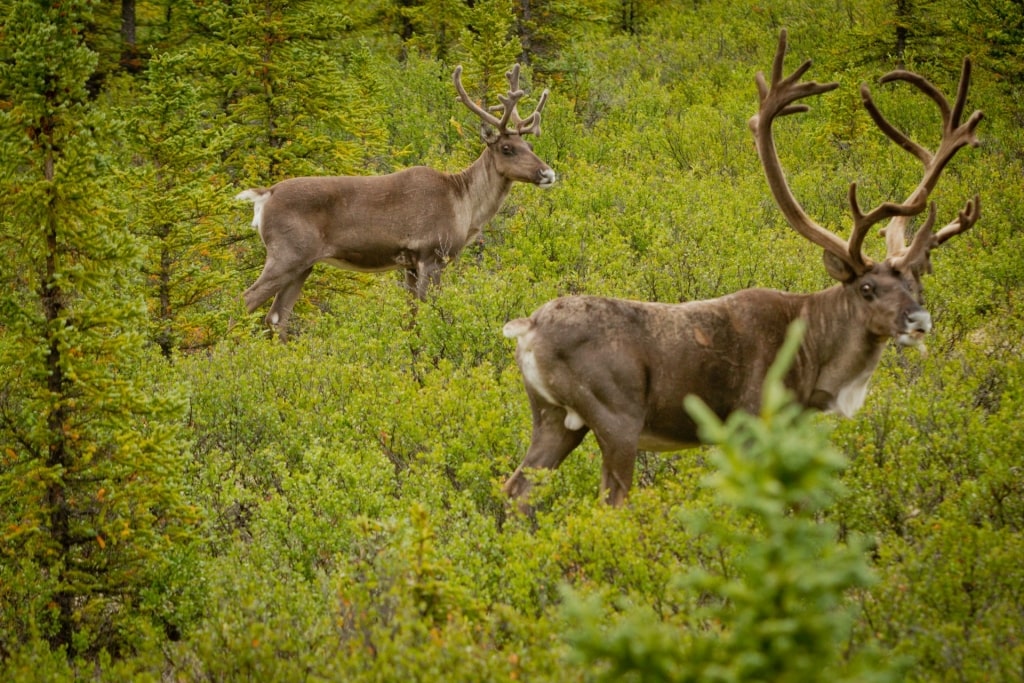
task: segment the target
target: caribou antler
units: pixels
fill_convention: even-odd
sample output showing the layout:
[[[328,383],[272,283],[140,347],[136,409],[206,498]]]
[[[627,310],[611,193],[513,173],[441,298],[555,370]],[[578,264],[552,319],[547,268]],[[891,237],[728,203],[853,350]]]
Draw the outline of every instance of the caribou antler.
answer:
[[[909,247],[905,246],[905,229],[910,217],[920,214],[927,207],[927,199],[946,165],[959,149],[968,144],[977,145],[974,131],[982,116],[980,111],[974,112],[965,124],[959,124],[965,106],[970,74],[970,60],[965,60],[956,102],[951,108],[942,93],[920,75],[905,71],[894,71],[882,77],[881,83],[902,79],[920,89],[939,105],[943,121],[942,140],[934,153],[913,141],[884,118],[874,103],[866,85],[861,87],[862,101],[872,119],[888,137],[921,160],[925,168],[924,178],[903,203],[884,202],[867,212],[862,210],[857,199],[857,184],[852,182],[847,195],[854,221],[850,237],[846,242],[808,217],[789,189],[775,147],[771,126],[776,117],[809,110],[805,104],[795,104],[798,100],[835,89],[839,84],[800,83],[800,79],[812,64],[808,59],[788,77],[783,76],[783,64],[787,46],[787,34],[784,29],[780,34],[769,86],[761,72],[755,74],[761,100],[759,111],[749,122],[770,188],[786,220],[800,234],[840,259],[857,274],[865,273],[874,264],[862,251],[863,241],[872,226],[889,218],[889,224],[881,231],[886,235],[887,257],[894,265],[912,264],[934,246],[969,228],[981,214],[977,198],[960,213],[960,218],[935,234],[930,233],[935,212]]]
[[[505,73],[509,84],[509,91],[504,95],[498,95],[499,104],[486,110],[471,99],[461,83],[462,66],[457,66],[453,75],[454,83],[461,101],[485,122],[501,131],[507,130],[510,122],[515,133],[522,135],[532,134],[539,135],[541,114],[549,93],[547,89],[542,92],[535,110],[525,119],[520,118],[517,109],[518,102],[526,94],[519,86],[520,64],[515,64],[511,70]],[[500,119],[490,111],[501,111],[502,115]]]
[[[933,233],[931,228],[934,222],[935,208],[933,202],[928,220],[915,234],[910,246],[900,251],[897,255],[888,257],[894,269],[901,270],[907,267],[914,267],[923,266],[924,272],[930,272],[931,267],[928,256],[931,249],[942,244],[952,237],[960,234],[971,228],[981,216],[980,195],[975,195],[959,213],[958,219],[948,224],[938,231]]]
[[[512,124],[520,135],[531,134],[540,135],[540,128],[541,112],[546,102],[549,92],[546,88],[542,93],[534,112],[524,120],[520,118],[516,106],[518,101],[522,96],[523,92],[519,87],[519,80],[520,68],[519,64],[515,64],[511,71],[505,72],[510,88],[508,97],[499,96],[499,100],[502,104],[497,107],[503,107],[506,112],[511,111],[511,118]],[[519,93],[518,97],[512,98],[513,93]]]
[[[839,86],[836,82],[821,84],[814,82],[801,83],[800,79],[812,65],[810,60],[805,61],[789,77],[784,77],[783,73],[788,33],[783,29],[780,34],[777,50],[773,61],[770,86],[766,81],[763,72],[757,72],[755,77],[760,97],[759,112],[749,119],[748,124],[755,137],[755,142],[770,189],[787,222],[801,235],[844,261],[853,265],[849,248],[839,237],[816,223],[808,216],[791,191],[784,175],[775,145],[771,127],[776,117],[809,111],[809,107],[804,104],[796,104],[797,100],[831,91]]]
[[[962,69],[955,102],[952,108],[943,94],[927,80],[916,73],[900,70],[893,71],[880,78],[880,84],[898,80],[907,82],[919,89],[937,104],[942,118],[942,134],[940,142],[934,153],[915,142],[887,121],[876,106],[866,85],[861,85],[861,93],[864,106],[878,127],[892,140],[918,158],[924,166],[924,177],[903,204],[923,207],[946,165],[959,150],[966,145],[978,146],[975,129],[984,116],[981,111],[974,111],[965,123],[959,123],[965,108],[971,73],[971,60],[965,57]],[[908,216],[896,215],[882,231],[886,238],[887,258],[908,262],[910,253],[920,254],[920,249],[915,249],[913,244],[908,248],[904,242]],[[942,241],[969,228],[976,220],[979,206],[976,201],[967,206],[961,217],[965,219],[954,223],[963,227],[954,232],[948,231],[949,225],[940,232],[946,234]]]

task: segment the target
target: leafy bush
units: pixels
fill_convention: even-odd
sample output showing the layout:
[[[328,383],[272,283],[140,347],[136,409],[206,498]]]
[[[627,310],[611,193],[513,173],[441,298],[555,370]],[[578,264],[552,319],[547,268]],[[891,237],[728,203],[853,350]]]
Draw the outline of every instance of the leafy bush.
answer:
[[[333,2],[137,3],[137,43],[121,57],[120,7],[1,1],[0,130],[2,292],[0,296],[0,475],[6,551],[0,554],[0,666],[14,680],[531,680],[594,680],[614,669],[670,679],[813,668],[808,677],[885,677],[871,655],[907,663],[907,680],[1019,678],[1023,502],[1020,472],[1024,314],[1021,308],[1024,137],[1014,73],[1012,4],[910,3],[907,23],[885,2],[660,3],[581,0],[521,3],[449,0]],[[885,138],[864,112],[857,88],[866,82],[886,112],[929,147],[938,134],[936,105],[904,85],[875,82],[901,58],[949,91],[965,53],[977,57],[968,107],[984,109],[980,147],[957,155],[934,191],[942,222],[979,191],[983,220],[934,255],[924,295],[935,322],[927,356],[891,348],[876,372],[863,411],[851,421],[771,412],[769,422],[728,422],[713,467],[708,450],[641,455],[630,505],[615,511],[597,503],[599,450],[592,437],[534,489],[535,519],[512,512],[499,490],[530,442],[529,407],[502,325],[560,294],[579,292],[672,302],[717,296],[751,285],[810,292],[830,285],[817,250],[785,224],[771,198],[745,123],[756,105],[755,71],[767,70],[780,27],[788,27],[793,61],[814,57],[810,78],[841,83],[803,115],[778,121],[779,151],[794,191],[816,221],[848,235],[847,184],[857,180],[866,204],[904,196],[920,178],[920,164]],[[550,192],[517,183],[479,239],[445,270],[443,287],[426,302],[409,302],[395,273],[355,274],[317,266],[298,302],[287,347],[268,342],[260,312],[245,314],[238,295],[255,277],[264,256],[247,207],[230,202],[239,189],[300,173],[384,173],[418,163],[458,172],[481,153],[475,122],[453,95],[450,78],[457,62],[489,93],[519,52],[529,101],[551,89],[536,150],[560,175]],[[117,463],[116,481],[155,493],[148,503],[116,508],[153,524],[122,576],[136,589],[116,601],[89,601],[77,658],[54,646],[52,596],[62,590],[60,576],[18,553],[19,538],[41,533],[37,488],[57,471],[28,466],[27,432],[45,424],[49,347],[29,333],[43,316],[34,262],[50,210],[67,247],[67,277],[82,287],[66,300],[92,314],[60,327],[67,364],[105,382],[73,406],[82,423],[75,443],[91,469],[75,470],[85,511],[102,512],[96,459],[130,443],[141,448]],[[43,12],[54,21],[90,17],[65,37],[83,50],[58,50],[12,22]],[[729,456],[732,440],[749,433],[778,436],[764,461]],[[765,510],[737,510],[724,492],[742,483]],[[31,74],[74,70],[75,110],[67,91]],[[131,405],[155,409],[131,414],[129,430],[95,417]],[[110,517],[87,528],[81,547],[102,560],[93,530],[118,529]],[[44,143],[49,114],[63,117],[61,146]],[[47,153],[75,154],[46,182]],[[35,128],[18,117],[55,97]],[[902,55],[895,52],[895,25],[913,28]],[[790,611],[764,618],[769,590]],[[164,492],[190,533],[167,523]],[[97,270],[81,266],[86,254],[110,257]],[[870,586],[858,538],[870,543]],[[878,256],[882,240],[869,234],[866,250]],[[825,437],[849,464],[839,471]],[[717,486],[700,485],[722,464]]]

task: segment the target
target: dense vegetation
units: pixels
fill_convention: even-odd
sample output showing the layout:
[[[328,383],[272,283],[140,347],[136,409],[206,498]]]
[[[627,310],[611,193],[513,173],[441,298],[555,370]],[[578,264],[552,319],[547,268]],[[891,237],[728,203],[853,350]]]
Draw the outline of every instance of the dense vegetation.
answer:
[[[195,0],[0,0],[0,666],[6,680],[670,681],[1019,680],[1024,676],[1024,232],[1024,8],[1012,0],[868,0],[733,2],[634,0]],[[592,438],[536,488],[534,518],[509,511],[498,489],[529,443],[530,416],[503,323],[560,294],[582,292],[671,302],[715,296],[753,285],[810,292],[830,284],[817,250],[785,225],[768,192],[745,121],[756,109],[755,71],[768,69],[781,26],[790,31],[790,65],[813,57],[810,79],[841,83],[803,115],[778,122],[780,150],[794,190],[816,220],[845,235],[849,228],[846,186],[857,179],[864,205],[904,197],[920,180],[920,165],[883,136],[860,106],[858,85],[867,82],[886,115],[927,145],[939,139],[936,105],[910,88],[877,84],[878,75],[905,65],[951,93],[965,55],[976,64],[968,108],[985,110],[980,147],[961,151],[932,194],[946,222],[975,192],[982,196],[983,219],[934,254],[925,297],[936,324],[926,353],[888,349],[862,411],[851,420],[795,411],[774,386],[760,415],[703,421],[710,447],[666,455],[643,454],[628,507],[613,510],[597,502],[598,448]],[[512,62],[521,61],[530,104],[545,86],[551,93],[535,149],[560,175],[550,191],[518,185],[478,242],[445,270],[443,288],[414,308],[393,274],[364,275],[317,267],[296,307],[290,343],[278,344],[238,298],[259,273],[264,253],[239,190],[305,174],[381,174],[420,163],[451,172],[467,167],[482,149],[475,118],[456,100],[450,78],[457,63],[472,93],[493,102]]]

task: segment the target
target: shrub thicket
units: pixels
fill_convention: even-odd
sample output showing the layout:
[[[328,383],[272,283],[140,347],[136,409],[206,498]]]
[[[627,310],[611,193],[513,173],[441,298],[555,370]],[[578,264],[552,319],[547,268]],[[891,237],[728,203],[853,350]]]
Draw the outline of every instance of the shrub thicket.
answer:
[[[596,680],[616,672],[635,680],[728,680],[889,675],[894,662],[907,680],[1020,679],[1024,500],[1020,474],[1024,397],[1021,232],[1024,213],[1019,95],[1019,9],[1000,2],[781,1],[768,3],[540,2],[416,0],[195,3],[136,1],[136,60],[121,63],[118,15],[102,3],[0,1],[0,153],[2,288],[0,299],[0,664],[10,680]],[[674,302],[721,295],[751,285],[810,292],[829,285],[818,250],[787,227],[771,200],[745,122],[756,106],[755,71],[768,69],[781,25],[789,28],[791,61],[815,58],[810,78],[841,83],[806,114],[778,122],[779,151],[796,195],[819,222],[847,234],[846,188],[856,179],[864,205],[905,196],[920,180],[920,164],[881,135],[861,107],[858,86],[866,82],[886,114],[929,147],[939,137],[936,105],[911,88],[876,81],[901,62],[950,92],[965,54],[976,58],[969,108],[984,109],[980,147],[960,152],[932,193],[943,217],[980,192],[984,216],[973,229],[934,252],[924,294],[935,323],[927,354],[887,349],[861,412],[851,420],[777,410],[718,429],[720,449],[642,456],[629,506],[614,510],[597,503],[599,450],[590,436],[558,471],[539,477],[531,519],[509,510],[499,488],[528,448],[530,412],[502,325],[557,295],[578,292]],[[264,253],[237,191],[299,173],[383,173],[419,163],[457,172],[480,154],[476,120],[456,101],[450,78],[456,62],[481,89],[503,84],[499,63],[519,54],[528,92],[552,91],[535,149],[560,175],[550,192],[517,184],[478,242],[445,270],[443,289],[413,308],[394,274],[351,274],[317,266],[295,310],[291,344],[272,343],[237,297],[256,277]],[[83,513],[65,551],[52,543],[46,491],[67,491]],[[58,351],[65,370],[87,369],[94,384],[50,383],[45,357]],[[58,280],[73,313],[46,323],[41,293]],[[779,437],[764,451],[737,448],[741,428]],[[44,455],[53,442],[73,446],[65,462],[46,465]],[[47,253],[59,254],[64,276],[40,280]],[[75,418],[73,434],[47,416],[56,407]],[[70,572],[77,547],[88,553],[88,574]],[[47,224],[62,237],[57,252],[43,248]],[[65,158],[47,178],[45,155]],[[872,234],[865,249],[880,255],[882,241]],[[70,49],[48,48],[58,33]]]

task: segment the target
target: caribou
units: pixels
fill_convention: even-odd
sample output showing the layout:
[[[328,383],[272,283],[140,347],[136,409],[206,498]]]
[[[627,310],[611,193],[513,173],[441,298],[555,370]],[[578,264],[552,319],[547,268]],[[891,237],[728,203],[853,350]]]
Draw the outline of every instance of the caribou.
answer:
[[[418,300],[425,300],[429,286],[439,285],[441,269],[481,233],[484,225],[497,213],[515,181],[550,189],[557,179],[553,170],[535,154],[524,136],[540,134],[541,114],[549,93],[545,88],[533,112],[523,120],[516,107],[525,93],[519,86],[520,68],[518,64],[505,74],[509,84],[508,94],[498,96],[499,104],[486,109],[469,97],[461,81],[462,66],[455,68],[452,78],[459,98],[480,120],[480,135],[486,147],[475,162],[461,172],[450,174],[420,165],[382,176],[342,176],[298,177],[284,180],[268,188],[252,188],[239,193],[236,198],[254,203],[253,223],[266,247],[266,261],[260,276],[242,295],[249,314],[274,296],[266,321],[271,330],[276,327],[281,341],[287,341],[287,324],[305,281],[318,261],[351,271],[372,272],[405,269],[404,285]]]
[[[883,117],[866,86],[861,87],[862,103],[881,132],[924,164],[923,178],[903,203],[885,202],[866,212],[860,208],[855,181],[847,194],[854,225],[847,242],[810,218],[790,190],[774,144],[772,125],[776,118],[810,110],[801,100],[833,90],[838,83],[800,82],[812,62],[807,61],[785,77],[786,31],[781,32],[768,83],[761,71],[755,76],[761,105],[749,123],[770,190],[787,223],[799,234],[823,249],[825,270],[838,283],[810,295],[754,287],[709,300],[672,304],[590,296],[567,296],[547,302],[528,317],[511,320],[503,327],[504,336],[517,340],[515,355],[532,412],[532,436],[525,458],[502,487],[527,512],[531,470],[557,468],[591,431],[602,453],[601,486],[603,498],[612,505],[622,505],[631,486],[638,449],[653,451],[679,450],[699,444],[696,424],[683,408],[684,397],[694,394],[722,419],[735,410],[757,411],[764,378],[794,319],[806,321],[801,346],[784,383],[803,407],[852,416],[864,403],[869,381],[889,340],[904,346],[917,346],[932,327],[931,315],[923,308],[921,276],[931,271],[930,250],[971,228],[980,217],[980,198],[971,198],[954,221],[935,231],[936,208],[933,204],[908,246],[906,236],[909,220],[924,213],[930,195],[947,163],[965,145],[977,146],[975,130],[983,114],[977,110],[961,125],[970,79],[971,62],[965,59],[954,105],[922,75],[902,70],[887,73],[880,82],[902,81],[920,90],[938,105],[942,120],[942,138],[934,153],[917,143]],[[870,228],[883,222],[887,255],[883,261],[873,261],[861,249]]]

